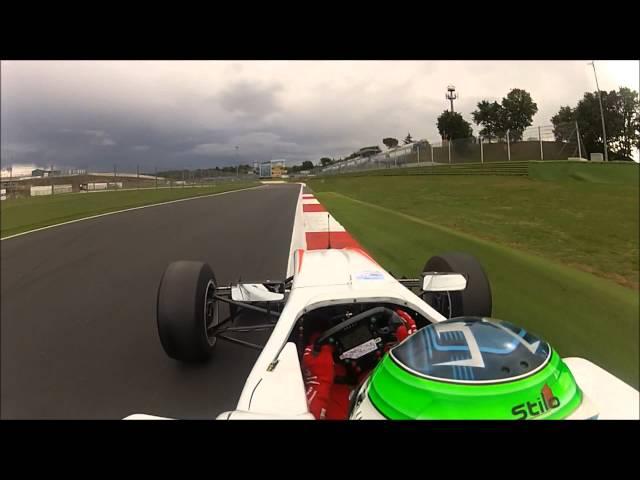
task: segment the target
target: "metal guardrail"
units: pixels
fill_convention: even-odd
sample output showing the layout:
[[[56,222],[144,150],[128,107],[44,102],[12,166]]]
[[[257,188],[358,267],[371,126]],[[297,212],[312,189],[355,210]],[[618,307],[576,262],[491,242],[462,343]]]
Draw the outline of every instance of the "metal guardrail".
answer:
[[[438,164],[434,165],[428,164],[407,166],[400,168],[375,168],[346,171],[340,174],[346,176],[367,176],[371,175],[382,176],[425,175],[505,175],[524,176],[528,175],[528,161],[516,161],[511,162],[472,163],[446,165],[448,164]]]

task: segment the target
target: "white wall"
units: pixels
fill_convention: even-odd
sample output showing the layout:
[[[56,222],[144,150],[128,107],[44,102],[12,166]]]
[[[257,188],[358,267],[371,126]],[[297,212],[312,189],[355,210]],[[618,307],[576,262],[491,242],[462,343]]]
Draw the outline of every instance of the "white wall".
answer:
[[[53,192],[54,194],[65,193],[71,193],[72,191],[72,185],[70,184],[66,184],[62,185],[54,185],[53,188]]]
[[[52,186],[48,185],[50,186],[31,186],[30,189],[30,195],[32,196],[36,196],[51,195],[52,193]]]

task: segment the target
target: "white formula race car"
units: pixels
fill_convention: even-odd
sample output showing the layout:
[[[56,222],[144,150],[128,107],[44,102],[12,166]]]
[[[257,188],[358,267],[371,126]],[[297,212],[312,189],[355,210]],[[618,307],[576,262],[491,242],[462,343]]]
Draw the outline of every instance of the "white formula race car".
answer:
[[[305,355],[315,357],[329,345],[333,363],[340,368],[341,377],[328,379],[348,392],[348,405],[337,419],[639,419],[639,392],[600,367],[582,358],[562,358],[543,338],[510,323],[491,318],[492,308],[491,288],[484,270],[475,258],[465,253],[440,254],[427,261],[420,279],[396,279],[359,248],[293,251],[293,275],[283,281],[218,285],[210,267],[202,262],[177,261],[168,266],[159,285],[157,301],[157,323],[162,346],[170,357],[183,362],[207,361],[219,339],[261,349],[234,411],[220,413],[217,419],[315,419],[308,393],[318,376],[310,376],[305,365]],[[239,313],[247,308],[263,313],[269,320],[260,325],[232,326]],[[265,346],[254,345],[230,334],[267,329],[273,330]],[[395,334],[407,317],[413,319],[414,327],[400,342]],[[229,318],[221,318],[222,305],[229,304]],[[159,418],[134,414],[128,418]]]

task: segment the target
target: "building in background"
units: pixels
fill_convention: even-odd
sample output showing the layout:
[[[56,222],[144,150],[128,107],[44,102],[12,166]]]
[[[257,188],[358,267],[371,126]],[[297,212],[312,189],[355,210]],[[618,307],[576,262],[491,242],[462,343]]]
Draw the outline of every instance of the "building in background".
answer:
[[[286,175],[286,171],[285,160],[281,159],[273,160],[260,163],[260,169],[259,174],[260,178],[278,178],[282,177]]]
[[[61,171],[55,170],[34,169],[36,170],[32,170],[31,175],[33,177],[40,177],[59,176]]]
[[[286,170],[286,164],[285,160],[281,159],[279,160],[272,160],[271,163],[272,177],[277,178],[281,177],[286,175],[287,171]]]

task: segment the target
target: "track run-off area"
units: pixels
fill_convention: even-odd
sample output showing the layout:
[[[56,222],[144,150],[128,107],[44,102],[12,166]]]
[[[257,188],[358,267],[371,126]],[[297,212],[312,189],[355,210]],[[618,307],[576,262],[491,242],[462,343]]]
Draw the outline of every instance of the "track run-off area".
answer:
[[[245,380],[260,352],[220,341],[211,361],[203,365],[183,365],[172,360],[164,353],[158,337],[155,314],[157,288],[166,265],[175,260],[198,260],[210,263],[219,283],[285,278],[295,212],[301,185],[280,184],[123,212],[43,230],[1,241],[1,390],[0,419],[119,419],[138,412],[173,418],[215,418],[221,411],[234,409]],[[243,338],[261,344],[268,334],[258,332]],[[243,316],[241,323],[264,322],[260,314]]]

